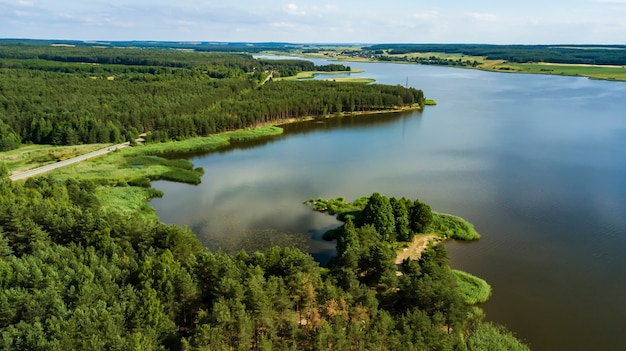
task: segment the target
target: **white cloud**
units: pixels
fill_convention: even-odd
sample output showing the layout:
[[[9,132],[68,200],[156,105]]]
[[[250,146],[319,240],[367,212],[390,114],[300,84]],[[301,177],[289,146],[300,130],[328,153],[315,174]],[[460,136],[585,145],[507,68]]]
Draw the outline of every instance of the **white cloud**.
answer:
[[[271,26],[279,28],[293,28],[296,26],[292,23],[284,22],[275,22],[271,23]]]
[[[468,16],[473,19],[478,21],[482,21],[493,22],[498,20],[500,18],[496,15],[491,13],[483,13],[475,12],[468,14]]]
[[[170,24],[176,26],[182,26],[186,27],[189,26],[193,26],[197,24],[195,21],[184,20],[180,19],[169,19],[165,21],[166,24]]]
[[[295,4],[291,3],[290,3],[286,5],[285,12],[286,12],[291,15],[298,15],[302,16],[307,14],[306,11],[300,8]]]
[[[17,2],[17,6],[24,7],[33,7],[34,5],[35,4],[31,1],[25,0],[18,0]]]
[[[431,21],[438,20],[440,17],[440,13],[437,11],[426,11],[428,12],[413,13],[408,16],[409,20],[427,21]]]

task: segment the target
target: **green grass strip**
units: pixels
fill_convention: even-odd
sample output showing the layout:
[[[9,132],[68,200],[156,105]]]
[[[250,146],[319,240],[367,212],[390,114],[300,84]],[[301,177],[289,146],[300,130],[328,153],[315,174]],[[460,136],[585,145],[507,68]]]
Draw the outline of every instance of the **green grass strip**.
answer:
[[[483,279],[477,277],[465,272],[457,270],[451,270],[456,279],[458,288],[467,304],[473,305],[486,302],[489,298],[491,294],[491,286]]]
[[[480,234],[475,229],[471,223],[460,217],[448,214],[433,212],[433,221],[431,225],[432,230],[446,238],[451,238],[459,240],[467,240],[465,241],[477,240],[480,238]]]

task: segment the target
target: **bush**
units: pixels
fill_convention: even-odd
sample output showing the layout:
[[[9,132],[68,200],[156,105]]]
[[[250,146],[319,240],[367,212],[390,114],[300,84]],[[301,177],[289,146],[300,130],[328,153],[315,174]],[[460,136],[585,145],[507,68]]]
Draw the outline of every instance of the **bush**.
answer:
[[[473,225],[462,218],[452,215],[433,212],[433,220],[431,226],[435,232],[447,238],[451,238],[459,240],[477,240],[480,238],[480,234],[475,229]]]
[[[490,323],[481,323],[469,337],[467,341],[467,347],[468,351],[489,351],[493,350],[510,351],[530,351],[530,348],[517,339],[513,334],[507,331],[502,327],[497,326]]]
[[[458,288],[466,303],[472,305],[486,302],[489,298],[491,294],[491,287],[486,281],[482,279],[465,272],[456,270],[452,270],[453,275],[455,276]]]
[[[146,188],[150,188],[151,186],[151,184],[150,179],[149,179],[145,177],[141,177],[133,179],[129,181],[128,180],[128,185],[132,186],[136,186]]]

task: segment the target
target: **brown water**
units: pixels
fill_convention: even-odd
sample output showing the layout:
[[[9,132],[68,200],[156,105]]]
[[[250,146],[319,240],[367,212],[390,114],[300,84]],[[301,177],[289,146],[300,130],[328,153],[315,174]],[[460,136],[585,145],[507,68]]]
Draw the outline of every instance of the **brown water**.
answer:
[[[457,214],[473,222],[483,238],[475,243],[447,243],[454,266],[484,278],[493,286],[493,297],[484,307],[490,320],[506,325],[535,350],[626,350],[626,340],[621,336],[626,310],[626,116],[626,83],[599,81],[570,77],[504,74],[450,68],[380,63],[349,63],[353,67],[367,70],[363,75],[388,84],[408,84],[424,90],[427,97],[435,99],[439,105],[418,113],[349,118],[287,125],[282,136],[205,155],[186,155],[207,171],[199,187],[158,181],[152,185],[165,191],[165,197],[150,201],[163,221],[190,226],[208,247],[299,237],[320,262],[334,254],[334,244],[320,240],[321,232],[338,224],[332,217],[313,212],[301,202],[310,198],[344,196],[349,199],[378,192],[391,196],[406,196],[427,202],[437,211]]]

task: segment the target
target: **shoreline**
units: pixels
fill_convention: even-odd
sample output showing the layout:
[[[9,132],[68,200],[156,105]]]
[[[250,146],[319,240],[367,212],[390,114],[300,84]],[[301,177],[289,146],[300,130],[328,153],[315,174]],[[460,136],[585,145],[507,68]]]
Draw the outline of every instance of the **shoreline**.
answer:
[[[157,156],[172,153],[201,152],[211,152],[227,146],[234,142],[253,140],[283,134],[282,125],[315,120],[382,114],[387,114],[414,111],[423,111],[423,107],[418,104],[381,110],[347,112],[330,114],[323,116],[308,116],[287,118],[257,124],[241,129],[220,132],[204,136],[199,136],[177,141],[172,141],[157,143],[141,144],[125,151],[121,154],[114,153],[113,159],[122,156],[132,157],[141,156]],[[59,169],[55,174],[63,176],[73,172],[86,175],[85,179],[100,179],[111,178],[119,181],[120,176],[92,176],[95,170],[99,169],[103,172],[115,173],[110,164],[105,167],[92,160],[85,160],[66,169]],[[137,171],[142,168],[132,167],[119,167],[116,171],[128,170],[127,177],[122,177],[127,180],[139,175]],[[84,163],[90,165],[89,172],[82,172],[81,167]],[[50,146],[49,149],[42,146],[40,150],[53,150],[57,148],[67,148],[66,146],[60,147]],[[158,175],[152,174],[146,177],[154,181],[160,179]],[[46,162],[39,166],[31,166],[30,170],[46,166]],[[80,158],[85,154],[75,154],[72,158]],[[10,169],[11,172],[16,172],[16,169]],[[14,153],[19,153],[20,148]],[[144,172],[141,176],[145,176]]]
[[[319,58],[343,62],[370,62],[385,63],[408,64],[420,64],[432,66],[487,71],[487,72],[529,74],[560,76],[577,77],[584,77],[589,79],[609,81],[626,82],[626,66],[610,65],[573,64],[559,63],[530,62],[528,63],[514,63],[501,60],[485,60],[475,67],[465,66],[431,65],[420,63],[396,60],[383,60],[372,58],[366,58],[336,55],[337,56],[319,55],[312,55],[301,55],[302,58]]]
[[[384,114],[390,114],[414,111],[423,111],[425,108],[415,103],[414,106],[409,106],[393,109],[366,111],[344,112],[340,114],[335,113],[333,114],[328,114],[324,116],[312,116],[312,115],[301,117],[294,117],[267,122],[257,124],[249,129],[243,129],[246,130],[252,130],[259,128],[271,126],[278,127],[289,124],[324,119],[324,120],[357,116]],[[434,106],[434,104],[425,104],[425,106],[429,105]]]

